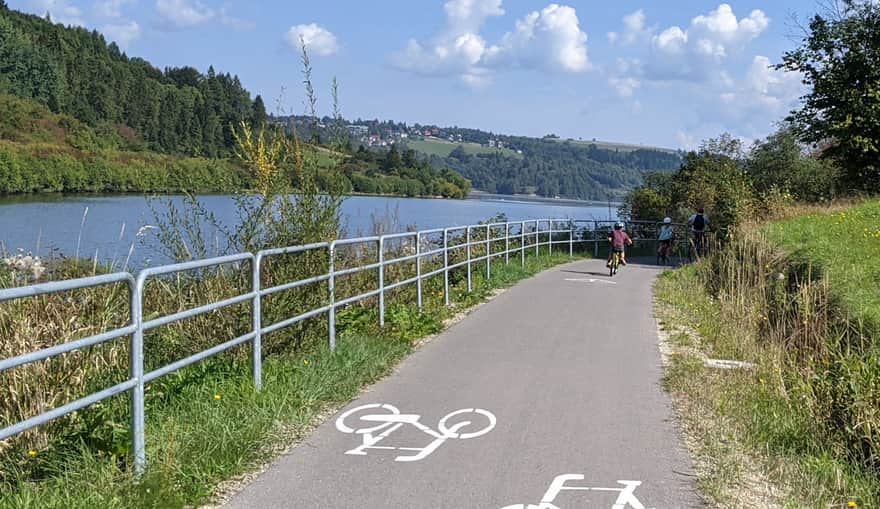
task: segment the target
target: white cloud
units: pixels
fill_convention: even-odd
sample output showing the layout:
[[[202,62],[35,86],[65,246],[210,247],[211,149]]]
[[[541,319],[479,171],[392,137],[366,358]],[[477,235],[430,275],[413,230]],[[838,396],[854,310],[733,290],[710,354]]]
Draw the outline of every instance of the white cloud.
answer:
[[[642,70],[642,63],[636,59],[630,59],[618,58],[614,69],[608,78],[608,83],[620,97],[625,98],[631,97],[642,84],[640,77]]]
[[[590,69],[590,63],[587,54],[587,35],[580,30],[579,21],[575,8],[551,4],[540,11],[534,11],[516,22],[515,30],[504,35],[500,43],[489,48],[484,59],[489,66],[506,63],[528,68],[543,68],[567,72],[581,72]]]
[[[678,54],[682,53],[688,41],[688,35],[679,26],[671,26],[652,38],[652,43],[655,48],[666,54]]]
[[[753,59],[739,90],[735,92],[727,92],[734,95],[737,102],[743,105],[762,110],[769,110],[775,113],[780,113],[789,109],[801,94],[803,87],[800,74],[773,68],[769,58],[758,54]]]
[[[671,26],[651,38],[653,49],[664,57],[677,56],[690,59],[692,65],[686,66],[694,69],[712,62],[719,63],[733,52],[739,51],[747,44],[766,30],[770,20],[761,10],[753,10],[748,17],[738,19],[729,4],[720,4],[717,8],[704,15],[698,15],[692,19],[689,27],[685,30],[678,26]],[[681,67],[681,62],[671,62],[671,64]]]
[[[134,21],[130,21],[126,23],[114,24],[110,24],[103,27],[102,31],[108,39],[116,42],[118,46],[124,50],[128,48],[131,42],[139,38],[141,31],[140,26]]]
[[[399,69],[427,76],[458,76],[464,84],[476,88],[484,87],[492,82],[492,71],[503,68],[537,68],[565,72],[580,72],[590,68],[586,45],[587,35],[580,30],[578,17],[574,8],[553,3],[539,11],[533,11],[515,22],[514,30],[506,33],[497,44],[489,44],[481,34],[482,27],[489,18],[505,15],[501,0],[447,0],[444,5],[446,23],[431,39],[424,42],[410,38],[405,48],[390,55],[392,64]]]
[[[464,33],[473,33],[479,31],[486,19],[491,17],[504,15],[505,13],[501,6],[503,0],[448,0],[444,5],[449,29],[456,33],[454,35],[460,35]]]
[[[92,10],[98,17],[110,19],[120,18],[122,15],[122,8],[128,5],[133,5],[135,0],[95,0]]]
[[[256,25],[254,22],[233,16],[229,13],[227,8],[224,5],[221,9],[218,16],[221,24],[236,31],[253,30]]]
[[[639,9],[623,17],[622,19],[624,27],[622,38],[622,43],[627,44],[632,44],[650,36],[652,29],[648,28],[645,23],[646,19],[645,13],[643,9]]]
[[[53,22],[65,25],[81,26],[85,26],[85,22],[82,16],[82,13],[79,8],[68,3],[67,0],[29,0],[30,7],[33,11],[42,15],[48,13]]]
[[[298,50],[303,42],[308,50],[311,54],[321,56],[326,56],[334,54],[338,51],[338,44],[335,35],[326,29],[314,23],[307,25],[303,24],[292,26],[285,35],[285,39],[290,46]]]
[[[695,150],[698,146],[698,142],[696,137],[681,130],[678,130],[675,135],[676,140],[680,147],[686,150]]]
[[[216,14],[213,10],[196,0],[157,0],[156,5],[157,11],[161,20],[165,26],[179,29],[195,27],[207,23],[215,18]]]
[[[647,45],[641,47],[646,52],[642,78],[646,81],[664,81],[675,80],[697,82],[713,81],[722,74],[722,66],[729,57],[742,51],[745,46],[766,30],[769,24],[767,16],[761,10],[754,10],[746,17],[738,18],[729,4],[723,3],[707,13],[694,16],[687,27],[672,25],[663,29],[648,27],[643,10],[638,10],[624,17],[624,31],[616,39],[621,42],[649,41]],[[618,75],[616,82],[618,86],[623,76]]]
[[[697,16],[692,21],[690,30],[716,44],[731,45],[742,45],[749,42],[763,32],[769,24],[769,20],[762,10],[753,10],[748,17],[738,20],[729,4],[720,4],[717,8],[706,15]]]
[[[492,81],[486,68],[479,64],[487,48],[486,41],[479,34],[483,24],[490,17],[503,15],[504,11],[501,7],[501,0],[449,0],[443,5],[446,16],[446,23],[442,30],[426,43],[410,38],[405,48],[392,54],[391,59],[393,65],[400,69],[427,76],[432,75],[457,75],[463,83],[474,88],[482,88]]]

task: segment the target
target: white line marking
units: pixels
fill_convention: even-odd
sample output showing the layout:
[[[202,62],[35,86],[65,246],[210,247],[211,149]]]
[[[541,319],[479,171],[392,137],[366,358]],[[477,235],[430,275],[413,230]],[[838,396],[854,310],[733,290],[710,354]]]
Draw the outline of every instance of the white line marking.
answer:
[[[600,283],[615,285],[618,283],[601,279],[587,278],[566,278],[565,281],[572,282]]]

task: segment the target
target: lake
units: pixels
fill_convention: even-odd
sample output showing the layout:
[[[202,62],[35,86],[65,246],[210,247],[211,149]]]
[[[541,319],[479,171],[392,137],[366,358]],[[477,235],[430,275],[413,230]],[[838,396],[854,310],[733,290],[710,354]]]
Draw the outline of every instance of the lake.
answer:
[[[131,195],[37,195],[0,198],[0,252],[16,253],[19,249],[43,256],[51,253],[75,256],[79,245],[79,256],[114,262],[119,268],[132,252],[127,269],[163,263],[169,261],[151,246],[150,231],[143,231],[139,238],[136,233],[143,226],[156,224],[147,197]],[[425,199],[364,196],[347,197],[342,207],[345,237],[372,234],[373,218],[397,217],[402,231],[407,224],[423,229],[474,224],[499,214],[505,214],[509,221],[549,218],[602,219],[616,218],[616,205],[556,200],[541,200],[510,196],[482,195],[464,200]],[[238,221],[233,199],[230,195],[202,195],[198,200],[224,224],[233,225]],[[184,198],[171,195],[172,202],[180,204]]]

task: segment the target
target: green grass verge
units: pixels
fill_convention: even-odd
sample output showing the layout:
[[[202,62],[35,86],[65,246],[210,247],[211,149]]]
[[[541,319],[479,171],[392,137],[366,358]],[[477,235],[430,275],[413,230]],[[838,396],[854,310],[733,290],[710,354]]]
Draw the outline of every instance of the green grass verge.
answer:
[[[880,293],[877,289],[880,283],[880,201],[872,201],[847,210],[834,212],[817,212],[766,225],[763,229],[769,238],[793,255],[813,263],[827,273],[832,293],[845,307],[855,321],[861,321],[876,331],[880,330]]]
[[[514,256],[507,266],[500,257],[493,262],[491,280],[485,280],[480,269],[474,270],[473,292],[468,293],[464,281],[451,288],[452,307],[443,307],[441,293],[428,295],[424,312],[419,313],[410,299],[388,298],[385,329],[378,329],[375,308],[351,307],[339,313],[340,337],[334,354],[323,344],[301,353],[271,357],[264,361],[264,387],[260,393],[254,391],[247,362],[228,359],[209,360],[191,367],[179,375],[190,380],[175,397],[148,407],[146,435],[148,470],[140,483],[132,483],[132,475],[116,457],[94,455],[83,445],[81,451],[60,455],[39,451],[29,460],[46,464],[39,470],[51,473],[45,479],[21,481],[0,485],[0,508],[18,509],[41,508],[176,508],[196,505],[210,498],[220,482],[258,467],[307,434],[322,416],[355,397],[363,387],[389,374],[396,364],[413,350],[414,340],[442,330],[445,319],[486,299],[494,289],[507,287],[552,266],[572,260],[563,253],[528,257],[524,268]]]
[[[659,317],[667,332],[671,351],[664,381],[665,388],[672,394],[697,472],[699,487],[708,507],[846,508],[851,501],[857,507],[880,507],[880,477],[865,466],[857,463],[842,446],[838,431],[817,420],[808,403],[816,397],[815,388],[824,374],[813,373],[814,380],[806,380],[804,371],[792,362],[785,345],[764,341],[749,330],[727,303],[710,295],[702,285],[698,272],[706,267],[690,266],[678,270],[665,272],[654,285]],[[758,366],[753,370],[721,370],[704,367],[703,357],[750,361]]]

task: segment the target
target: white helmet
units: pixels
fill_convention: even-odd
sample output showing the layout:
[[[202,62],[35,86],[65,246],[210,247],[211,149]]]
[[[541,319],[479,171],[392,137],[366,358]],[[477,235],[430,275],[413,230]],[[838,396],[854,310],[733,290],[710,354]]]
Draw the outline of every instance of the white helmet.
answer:
[[[672,223],[672,219],[669,217],[665,217],[663,221],[664,224],[670,224]]]

